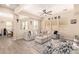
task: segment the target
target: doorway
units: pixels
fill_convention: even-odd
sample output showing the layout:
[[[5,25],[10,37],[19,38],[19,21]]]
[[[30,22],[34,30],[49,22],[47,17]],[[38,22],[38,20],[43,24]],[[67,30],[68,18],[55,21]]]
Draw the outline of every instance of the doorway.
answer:
[[[12,24],[13,26],[12,21],[0,21],[0,36],[4,36],[8,37],[11,36],[12,38],[13,34],[13,30],[11,29],[13,29]]]

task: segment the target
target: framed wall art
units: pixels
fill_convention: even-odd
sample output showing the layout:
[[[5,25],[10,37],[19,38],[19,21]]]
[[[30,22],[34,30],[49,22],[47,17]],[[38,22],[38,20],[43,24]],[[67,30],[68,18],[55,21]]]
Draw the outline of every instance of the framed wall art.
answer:
[[[76,24],[77,23],[77,19],[72,19],[71,22],[71,24]]]

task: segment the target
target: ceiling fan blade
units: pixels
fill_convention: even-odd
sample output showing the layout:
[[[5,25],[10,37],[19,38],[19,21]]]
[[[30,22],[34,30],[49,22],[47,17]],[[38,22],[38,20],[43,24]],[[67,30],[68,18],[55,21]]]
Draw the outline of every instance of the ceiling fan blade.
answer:
[[[47,15],[51,15],[53,14],[49,14]]]
[[[44,15],[46,13],[42,13],[40,16]]]
[[[47,13],[45,8],[43,11],[45,14]]]
[[[48,11],[47,13],[52,13],[52,11]]]

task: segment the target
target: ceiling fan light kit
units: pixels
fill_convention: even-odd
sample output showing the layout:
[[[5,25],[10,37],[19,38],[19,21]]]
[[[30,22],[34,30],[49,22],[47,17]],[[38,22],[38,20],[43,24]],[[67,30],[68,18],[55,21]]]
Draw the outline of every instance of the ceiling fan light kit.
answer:
[[[54,18],[55,19],[57,19],[56,15]]]
[[[50,20],[50,18],[47,19]]]
[[[60,19],[62,17],[58,16],[54,16],[56,17],[52,17],[48,18],[48,20],[53,19],[51,20],[56,19]]]
[[[58,16],[58,19],[60,19],[60,16]]]
[[[52,13],[52,11],[47,11],[49,10],[45,9],[41,11],[44,12],[40,15],[42,16],[49,17],[48,19],[49,20],[53,19],[51,20],[56,19],[60,19],[62,17],[58,16],[50,17],[50,16],[54,15]]]

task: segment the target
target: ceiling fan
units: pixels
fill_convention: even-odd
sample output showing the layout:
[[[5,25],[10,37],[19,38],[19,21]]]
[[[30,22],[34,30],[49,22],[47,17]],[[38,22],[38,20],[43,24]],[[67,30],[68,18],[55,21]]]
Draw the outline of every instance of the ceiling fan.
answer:
[[[52,15],[52,11],[48,11],[45,9],[41,11],[44,12],[40,15]]]

